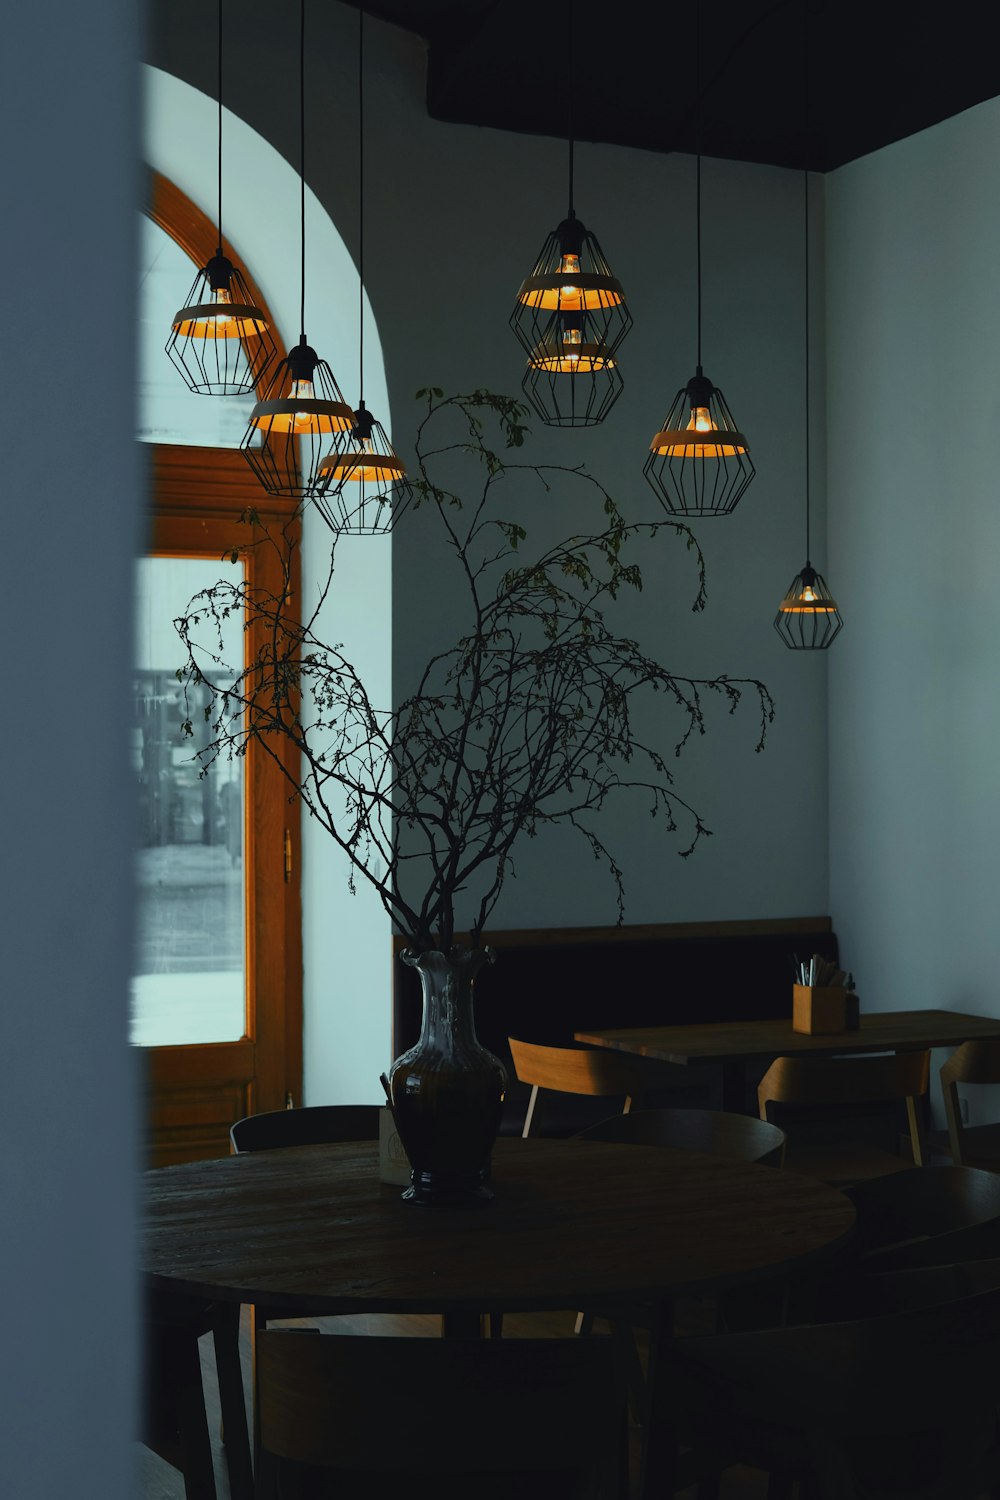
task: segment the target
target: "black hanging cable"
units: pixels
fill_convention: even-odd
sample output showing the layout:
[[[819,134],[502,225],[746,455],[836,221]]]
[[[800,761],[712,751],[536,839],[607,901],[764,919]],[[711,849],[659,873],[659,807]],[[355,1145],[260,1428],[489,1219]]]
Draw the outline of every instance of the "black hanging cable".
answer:
[[[223,115],[222,92],[223,68],[223,15],[222,0],[218,2],[217,67],[218,129],[218,253],[221,257],[223,240],[222,227],[223,139]]]
[[[306,238],[305,233],[305,0],[300,0],[300,58],[299,74],[300,96],[300,226],[301,248],[300,275],[300,332],[302,341],[305,341],[304,315],[305,295]]]
[[[808,565],[810,558],[810,359],[809,318],[810,292],[809,267],[809,174],[808,164],[804,170],[804,225],[805,247],[805,397],[806,410],[805,431],[805,450],[806,472],[805,482],[806,540],[806,559]]]
[[[802,210],[804,214],[805,276],[805,561],[810,562],[810,280],[810,7],[807,0],[802,0]]]
[[[574,134],[575,130],[574,107],[575,102],[574,93],[574,0],[570,0],[569,9],[569,26],[567,80],[568,165],[568,218],[575,218],[574,195]]]
[[[359,177],[359,243],[358,256],[359,278],[359,386],[360,406],[364,405],[364,200],[365,196],[364,181],[364,23],[365,9],[363,1],[359,6],[358,87]]]
[[[702,120],[701,103],[701,27],[702,11],[701,0],[697,0],[696,7],[696,94],[697,102],[696,127],[696,239],[697,289],[697,374],[702,374],[702,258],[701,235],[701,124]]]

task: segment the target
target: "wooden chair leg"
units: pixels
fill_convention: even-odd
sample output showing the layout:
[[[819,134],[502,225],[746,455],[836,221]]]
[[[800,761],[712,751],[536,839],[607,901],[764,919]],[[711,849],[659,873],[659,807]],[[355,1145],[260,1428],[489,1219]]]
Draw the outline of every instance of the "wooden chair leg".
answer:
[[[199,1327],[179,1318],[176,1324],[164,1318],[151,1320],[146,1326],[147,1366],[144,1397],[145,1408],[141,1441],[182,1473],[186,1500],[216,1500],[213,1458],[206,1411],[198,1338]]]
[[[200,1360],[195,1347],[194,1355],[198,1365],[199,1390],[189,1385],[178,1395],[178,1419],[179,1453],[184,1481],[185,1500],[217,1500],[212,1454],[203,1391],[200,1387]]]
[[[253,1500],[254,1490],[248,1426],[239,1347],[240,1304],[220,1305],[213,1329],[213,1338],[218,1379],[228,1477],[231,1500]]]
[[[532,1085],[524,1123],[521,1137],[526,1138],[536,1133],[540,1121],[541,1113],[540,1090],[538,1085]]]
[[[626,1321],[615,1319],[611,1325],[611,1334],[618,1348],[621,1367],[624,1371],[627,1385],[630,1416],[635,1426],[644,1427],[648,1422],[648,1389],[632,1326]]]

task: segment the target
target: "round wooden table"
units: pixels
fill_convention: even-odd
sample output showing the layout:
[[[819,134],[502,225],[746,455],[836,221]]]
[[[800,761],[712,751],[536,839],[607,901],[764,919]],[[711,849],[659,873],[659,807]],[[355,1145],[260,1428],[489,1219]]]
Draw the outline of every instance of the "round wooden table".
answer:
[[[494,1148],[493,1203],[471,1209],[428,1208],[401,1201],[400,1188],[379,1184],[375,1144],[319,1146],[250,1154],[159,1169],[146,1174],[142,1269],[158,1282],[211,1298],[265,1303],[290,1315],[385,1311],[453,1314],[615,1305],[716,1290],[768,1277],[829,1251],[852,1231],[855,1210],[841,1193],[811,1178],[692,1152],[594,1142],[504,1139]]]
[[[670,1431],[669,1363],[673,1297],[767,1280],[832,1251],[852,1234],[855,1210],[844,1195],[812,1178],[688,1151],[582,1141],[504,1139],[493,1151],[494,1202],[472,1209],[427,1208],[402,1201],[399,1187],[379,1183],[377,1145],[367,1143],[288,1149],[163,1168],[147,1173],[141,1267],[155,1284],[215,1299],[261,1304],[290,1316],[389,1311],[442,1313],[446,1333],[475,1332],[483,1311],[627,1309],[638,1303],[654,1306],[648,1377],[650,1412],[640,1495],[672,1494],[675,1450]]]

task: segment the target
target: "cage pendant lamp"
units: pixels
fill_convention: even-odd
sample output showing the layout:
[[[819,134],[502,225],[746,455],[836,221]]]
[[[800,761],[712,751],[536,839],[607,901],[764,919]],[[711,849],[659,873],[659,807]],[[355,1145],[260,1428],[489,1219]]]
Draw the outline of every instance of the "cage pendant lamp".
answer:
[[[359,370],[360,398],[345,447],[334,447],[321,461],[319,471],[321,485],[313,497],[313,505],[334,532],[358,535],[377,535],[389,533],[412,499],[413,491],[402,460],[398,457],[381,422],[366,408],[364,393],[364,2],[359,5],[358,77],[359,158],[359,245],[358,266]]]
[[[332,446],[342,452],[354,424],[354,413],[345,400],[330,367],[309,344],[305,331],[306,255],[305,208],[305,0],[300,0],[300,329],[299,341],[277,365],[262,396],[253,407],[241,448],[262,487],[270,494],[298,500],[310,499],[329,482],[319,471]]]
[[[509,323],[528,359],[521,386],[531,406],[546,425],[574,427],[595,425],[603,421],[624,388],[617,353],[632,324],[621,282],[615,277],[595,235],[576,216],[574,205],[573,49],[574,45],[573,7],[570,3],[568,29],[568,215],[546,238],[529,275],[522,281]]]
[[[218,117],[218,246],[215,254],[198,272],[185,299],[185,305],[175,314],[165,351],[191,392],[210,395],[246,395],[252,393],[276,355],[276,348],[265,313],[255,305],[243,274],[224,253],[222,226],[222,150],[223,146],[222,99],[223,23],[222,0],[218,0],[217,79]]]
[[[697,356],[695,375],[678,390],[659,431],[653,436],[643,472],[666,511],[681,518],[726,515],[734,510],[755,475],[746,436],[739,430],[723,394],[704,372],[702,361],[702,164],[700,146],[701,77],[701,0],[696,5],[696,84],[698,148],[696,152],[696,261]]]
[[[546,425],[576,427],[602,423],[624,388],[617,353],[632,324],[621,283],[614,275],[595,236],[576,216],[571,200],[568,216],[547,237],[529,276],[521,284],[510,324],[528,358],[521,386],[532,407]]]
[[[810,298],[809,263],[809,174],[807,158],[803,173],[804,258],[805,460],[805,564],[796,575],[780,603],[773,624],[787,648],[798,650],[826,650],[840,632],[844,622],[836,601],[824,579],[810,562],[810,359],[809,324]],[[806,85],[804,137],[808,142],[808,93]],[[808,39],[804,38],[804,58],[808,57]]]

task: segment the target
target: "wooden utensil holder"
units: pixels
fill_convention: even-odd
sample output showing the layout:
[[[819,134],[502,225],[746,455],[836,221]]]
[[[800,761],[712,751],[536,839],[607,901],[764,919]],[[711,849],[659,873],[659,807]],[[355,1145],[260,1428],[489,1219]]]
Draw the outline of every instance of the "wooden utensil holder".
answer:
[[[824,987],[793,984],[793,1031],[805,1034],[835,1034],[848,1030],[848,992],[841,987]]]

